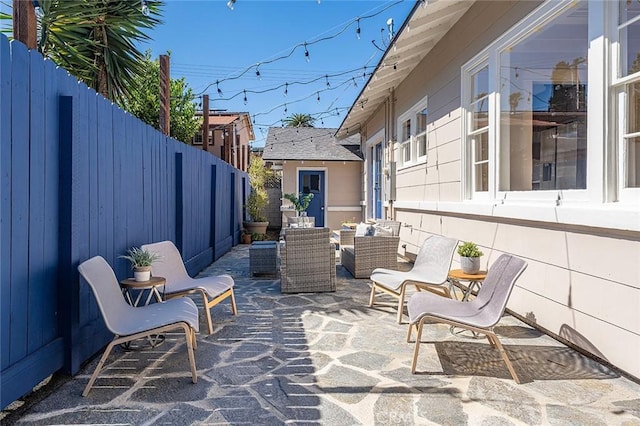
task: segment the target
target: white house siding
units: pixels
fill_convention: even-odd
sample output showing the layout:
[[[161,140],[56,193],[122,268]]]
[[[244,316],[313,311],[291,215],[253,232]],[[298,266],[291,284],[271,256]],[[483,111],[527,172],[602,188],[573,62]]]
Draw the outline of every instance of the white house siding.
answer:
[[[478,242],[484,252],[483,267],[490,265],[501,253],[511,253],[527,260],[528,268],[519,280],[510,300],[508,308],[551,332],[568,340],[636,377],[640,377],[640,235],[636,213],[611,218],[611,213],[621,208],[614,203],[556,207],[536,204],[506,205],[463,201],[462,184],[460,100],[461,84],[461,66],[534,9],[541,2],[483,2],[473,6],[468,12],[395,91],[394,115],[385,124],[378,115],[367,123],[363,134],[371,136],[385,126],[396,131],[398,117],[428,95],[429,125],[428,159],[426,163],[397,170],[397,195],[392,214],[406,225],[401,229],[400,254],[415,255],[424,238],[432,233]],[[460,266],[456,254],[452,268]]]

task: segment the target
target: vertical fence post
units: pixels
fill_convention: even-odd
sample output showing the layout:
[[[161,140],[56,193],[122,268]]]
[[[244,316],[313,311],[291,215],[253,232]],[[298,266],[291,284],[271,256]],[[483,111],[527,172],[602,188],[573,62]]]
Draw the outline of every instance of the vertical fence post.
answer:
[[[73,264],[72,244],[73,240],[73,107],[73,98],[69,96],[59,96],[59,240],[58,244],[59,254],[59,282],[60,288],[58,300],[59,312],[59,327],[65,342],[65,353],[64,368],[66,372],[73,372],[72,349],[77,339],[78,324],[74,322],[74,318],[78,318],[79,312],[79,275]]]
[[[13,0],[13,34],[15,39],[25,44],[29,49],[33,49],[37,48],[36,31],[37,33],[36,20],[34,6],[32,0]]]
[[[210,244],[212,248],[213,254],[213,259],[216,260],[217,259],[216,254],[216,212],[217,186],[217,167],[214,163],[211,167],[211,197],[210,234]]]
[[[202,134],[203,150],[208,152],[209,148],[209,97],[206,93],[203,97],[202,106],[203,104],[203,121]]]
[[[160,100],[159,123],[160,129],[165,135],[170,136],[170,60],[168,55],[159,55],[160,73],[159,77],[160,81]]]
[[[232,246],[235,246],[238,242],[238,236],[235,231],[236,231],[235,227],[237,219],[236,214],[236,202],[237,196],[236,173],[231,171],[230,178],[230,208],[231,212],[230,217],[230,231],[232,239]]]
[[[175,155],[175,234],[176,232],[175,239],[176,245],[182,254],[184,253],[183,240],[183,217],[184,213],[183,198],[183,158],[182,153],[177,152]]]

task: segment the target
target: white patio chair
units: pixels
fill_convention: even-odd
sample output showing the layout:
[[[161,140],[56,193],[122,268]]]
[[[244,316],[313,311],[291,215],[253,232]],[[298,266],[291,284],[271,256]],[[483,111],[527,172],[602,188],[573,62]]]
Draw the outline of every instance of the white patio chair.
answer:
[[[78,268],[81,275],[91,287],[107,327],[115,335],[113,340],[109,343],[82,394],[87,396],[96,379],[114,346],[138,339],[160,334],[171,330],[182,329],[185,334],[193,384],[197,382],[197,376],[193,349],[197,346],[195,335],[199,328],[197,307],[191,299],[179,299],[161,303],[156,303],[140,307],[134,307],[126,303],[113,270],[102,257],[96,256],[80,264]]]
[[[179,251],[170,240],[143,245],[140,247],[156,254],[161,257],[151,265],[152,275],[166,278],[165,293],[165,298],[170,299],[196,293],[200,293],[202,297],[205,316],[206,316],[209,334],[213,334],[213,326],[210,311],[211,307],[230,297],[233,315],[237,315],[237,309],[233,290],[234,284],[233,278],[226,274],[215,276],[211,276],[194,279],[188,275]]]
[[[397,322],[401,323],[403,314],[406,289],[408,285],[414,285],[417,291],[426,290],[436,292],[450,298],[450,289],[444,285],[447,281],[449,270],[457,244],[457,239],[434,235],[429,237],[424,241],[411,270],[404,272],[390,269],[380,268],[374,269],[370,276],[372,286],[369,303],[370,308],[376,303],[375,298],[378,293],[385,293],[398,299],[397,308]]]
[[[508,254],[502,254],[489,269],[487,276],[475,299],[468,301],[461,301],[442,297],[429,293],[416,293],[410,299],[407,305],[410,322],[407,341],[410,342],[413,328],[417,330],[413,360],[410,372],[415,373],[421,338],[424,325],[426,321],[432,321],[441,322],[476,332],[486,334],[490,344],[498,349],[514,381],[519,385],[520,381],[502,345],[493,329],[504,313],[508,299],[517,279],[526,268],[527,264],[523,260]]]

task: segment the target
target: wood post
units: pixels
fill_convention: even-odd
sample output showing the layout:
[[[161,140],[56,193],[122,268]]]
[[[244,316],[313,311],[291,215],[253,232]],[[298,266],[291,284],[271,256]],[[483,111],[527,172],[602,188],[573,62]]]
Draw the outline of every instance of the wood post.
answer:
[[[15,39],[25,44],[30,49],[37,49],[37,40],[36,36],[37,30],[35,12],[32,0],[13,0],[13,35]]]
[[[208,151],[209,149],[209,97],[206,93],[203,97],[202,107],[203,109],[203,123],[202,132],[203,150]]]
[[[159,55],[160,73],[159,77],[160,81],[160,100],[159,123],[160,131],[169,137],[170,133],[170,60],[168,55]]]

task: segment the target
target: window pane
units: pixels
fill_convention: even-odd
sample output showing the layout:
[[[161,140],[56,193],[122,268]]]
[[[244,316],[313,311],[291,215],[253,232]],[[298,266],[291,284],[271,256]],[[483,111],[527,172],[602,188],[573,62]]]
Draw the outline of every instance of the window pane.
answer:
[[[411,120],[407,120],[403,122],[402,127],[402,141],[405,141],[409,139],[411,135]]]
[[[587,62],[588,41],[587,24],[587,6],[586,2],[569,9],[544,26],[500,54],[500,139],[499,152],[500,164],[499,189],[503,191],[518,191],[586,188]]]
[[[640,71],[640,22],[636,22],[621,29],[619,33],[621,54],[620,55],[620,78]]]
[[[426,132],[421,134],[416,137],[417,145],[417,156],[420,157],[425,156],[427,152],[427,145]]]
[[[403,163],[407,163],[411,161],[411,145],[410,141],[408,142],[403,143],[401,148],[402,150],[402,155]]]
[[[627,125],[626,134],[631,133],[640,132],[640,83],[633,83],[626,86],[628,103],[627,121]]]
[[[488,191],[488,163],[482,163],[476,165],[474,170],[475,176],[474,175],[475,183],[475,191],[477,192]]]
[[[636,188],[640,187],[640,138],[631,138],[627,140],[626,147],[626,187],[631,187]]]
[[[640,14],[640,2],[633,0],[619,0],[619,12],[620,10],[619,19],[619,24],[623,24],[636,17]]]
[[[485,97],[488,95],[488,89],[489,75],[488,66],[486,66],[476,73],[472,75],[471,82],[471,103]]]
[[[488,126],[488,96],[471,105],[471,132]]]
[[[474,152],[474,162],[487,161],[488,159],[488,132],[483,133],[473,138]]]
[[[416,115],[416,134],[422,133],[422,132],[426,131],[427,125],[427,110],[425,107],[423,110],[419,111]]]

